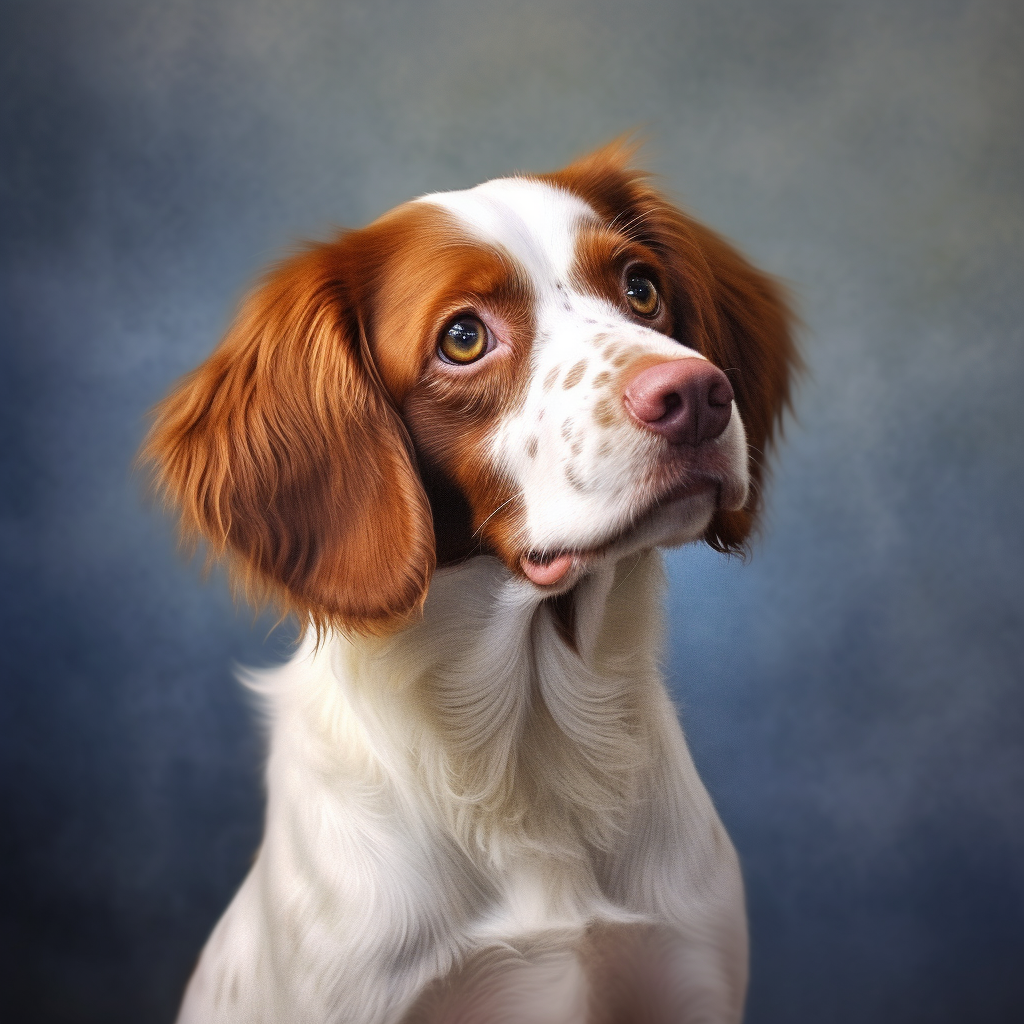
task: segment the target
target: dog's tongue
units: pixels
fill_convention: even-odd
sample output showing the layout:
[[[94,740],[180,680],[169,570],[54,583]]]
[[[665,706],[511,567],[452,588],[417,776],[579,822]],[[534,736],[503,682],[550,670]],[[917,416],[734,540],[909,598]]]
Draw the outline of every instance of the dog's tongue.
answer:
[[[521,563],[524,573],[535,584],[541,586],[553,585],[561,580],[571,568],[573,563],[573,556],[569,554],[562,554],[550,561],[543,563],[533,560],[528,556],[523,557]]]

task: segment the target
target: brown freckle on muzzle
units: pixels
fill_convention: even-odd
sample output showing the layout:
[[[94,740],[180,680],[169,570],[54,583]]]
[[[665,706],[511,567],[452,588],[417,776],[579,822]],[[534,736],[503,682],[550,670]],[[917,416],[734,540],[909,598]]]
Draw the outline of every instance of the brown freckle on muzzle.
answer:
[[[562,436],[566,441],[570,440],[572,434],[573,422],[572,417],[568,417],[563,423],[561,427],[561,432]]]
[[[565,476],[574,490],[581,491],[585,490],[585,484],[580,478],[574,467],[570,464],[565,468]]]
[[[528,440],[526,446],[526,451],[529,458],[532,459],[536,457],[538,446],[538,441],[536,436],[531,436]]]
[[[613,401],[609,398],[605,397],[594,407],[593,414],[595,422],[602,427],[610,427],[615,421],[615,409]]]
[[[560,372],[560,366],[557,365],[550,370],[545,379],[543,385],[543,390],[546,392],[551,390]]]
[[[607,371],[602,371],[593,379],[593,387],[598,388],[603,387],[611,381],[612,377],[611,373]]]
[[[587,365],[587,360],[583,359],[576,363],[568,373],[563,382],[563,388],[567,390],[577,385],[582,379],[585,373]]]

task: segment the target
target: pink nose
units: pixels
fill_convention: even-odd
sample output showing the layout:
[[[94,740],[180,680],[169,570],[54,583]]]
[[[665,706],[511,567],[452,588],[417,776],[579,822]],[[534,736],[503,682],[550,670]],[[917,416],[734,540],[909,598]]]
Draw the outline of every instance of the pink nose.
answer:
[[[733,389],[722,371],[706,360],[690,357],[656,364],[639,372],[627,386],[623,395],[624,405],[633,419],[643,427],[663,436],[672,444],[696,445],[720,436],[730,421]]]

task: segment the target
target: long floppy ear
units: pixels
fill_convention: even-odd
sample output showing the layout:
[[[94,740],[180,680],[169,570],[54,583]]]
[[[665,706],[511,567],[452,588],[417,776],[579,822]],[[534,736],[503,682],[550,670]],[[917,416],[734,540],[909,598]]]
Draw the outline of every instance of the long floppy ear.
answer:
[[[705,534],[705,540],[715,549],[725,552],[742,552],[761,511],[767,458],[782,427],[784,414],[791,409],[792,381],[803,365],[793,339],[795,318],[782,284],[758,269],[721,236],[665,203],[659,228],[670,246],[695,244],[710,272],[706,294],[697,289],[689,301],[692,329],[702,338],[698,348],[729,376],[746,433],[751,486],[745,507],[737,511],[718,510]]]
[[[156,485],[181,514],[182,536],[188,541],[206,540],[212,557],[226,559],[234,587],[259,606],[270,602],[311,622],[319,634],[326,628],[375,633],[386,632],[421,606],[435,562],[431,512],[413,462],[411,443],[403,423],[369,365],[357,310],[353,308],[344,282],[345,238],[335,244],[314,247],[279,265],[247,300],[222,344],[158,406],[141,458],[154,466]]]
[[[656,251],[672,274],[668,286],[675,339],[701,352],[728,374],[747,435],[751,484],[749,497],[743,510],[717,512],[703,538],[713,547],[724,552],[740,552],[753,529],[761,506],[761,486],[766,470],[766,459],[790,403],[792,377],[803,367],[793,339],[794,316],[781,283],[754,267],[730,243],[671,204],[650,185],[650,174],[628,167],[638,146],[627,138],[616,140],[548,178],[582,196],[603,216]]]

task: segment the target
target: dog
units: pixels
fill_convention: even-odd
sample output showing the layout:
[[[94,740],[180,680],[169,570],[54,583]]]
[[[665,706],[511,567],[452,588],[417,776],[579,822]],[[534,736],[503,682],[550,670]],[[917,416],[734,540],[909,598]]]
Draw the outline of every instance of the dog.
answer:
[[[766,453],[778,432],[798,362],[785,292],[719,236],[670,204],[633,164],[633,148],[618,141],[554,173],[500,178],[465,191],[431,194],[399,206],[368,226],[304,248],[274,267],[246,300],[221,345],[159,405],[143,452],[186,537],[224,561],[237,592],[303,623],[303,637],[289,663],[247,680],[263,697],[269,722],[266,831],[251,871],[208,941],[186,991],[179,1022],[387,1024],[739,1022],[748,978],[744,890],[736,855],[694,767],[661,673],[663,573],[658,549],[702,540],[722,552],[740,552],[756,523]]]

